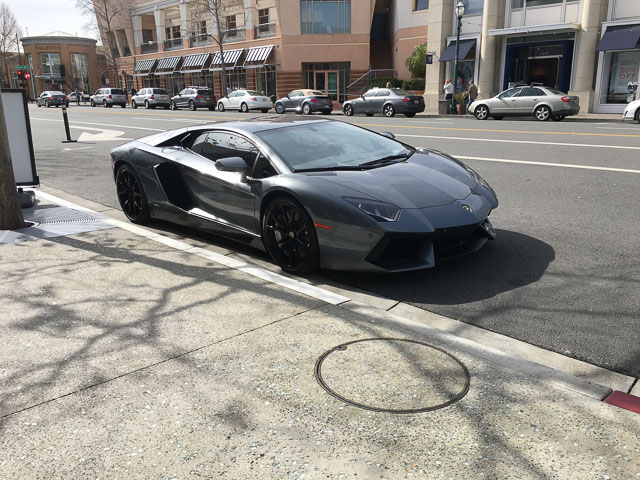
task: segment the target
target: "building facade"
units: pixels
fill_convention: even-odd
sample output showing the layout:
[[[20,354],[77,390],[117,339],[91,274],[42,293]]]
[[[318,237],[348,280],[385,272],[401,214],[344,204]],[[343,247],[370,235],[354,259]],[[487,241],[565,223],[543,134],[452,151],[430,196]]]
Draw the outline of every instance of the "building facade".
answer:
[[[259,90],[270,96],[281,97],[295,89],[308,88],[322,90],[338,103],[354,92],[357,82],[374,70],[386,70],[402,78],[411,77],[404,63],[415,45],[426,42],[427,35],[425,2],[421,0],[230,0],[220,24],[224,32],[224,61],[227,84],[232,88],[242,87]],[[216,23],[209,12],[203,12],[199,7],[202,1],[176,0],[134,0],[134,6],[129,13],[117,19],[113,33],[117,46],[116,54],[119,80],[127,89],[154,86],[165,88],[173,94],[188,85],[206,85],[213,88],[217,97],[222,94],[222,60],[217,43],[211,38],[218,34]]]
[[[30,66],[31,80],[27,81],[30,98],[36,98],[43,90],[57,90],[69,92],[78,89],[88,93],[93,91],[100,87],[104,77],[105,67],[98,57],[95,39],[78,37],[62,32],[53,32],[47,35],[24,37],[21,40],[24,52],[23,56],[24,64]]]
[[[616,113],[621,113],[633,94],[631,90],[636,89],[640,64],[640,0],[462,0],[465,6],[460,40],[458,76],[455,80],[458,89],[473,79],[478,86],[480,98],[487,98],[513,85],[539,83],[579,96],[582,111]],[[454,77],[456,22],[454,7],[457,0],[431,0],[428,13],[428,50],[434,52],[439,60],[428,66],[425,96],[428,110],[437,110],[437,101],[442,98],[442,87],[445,79]]]

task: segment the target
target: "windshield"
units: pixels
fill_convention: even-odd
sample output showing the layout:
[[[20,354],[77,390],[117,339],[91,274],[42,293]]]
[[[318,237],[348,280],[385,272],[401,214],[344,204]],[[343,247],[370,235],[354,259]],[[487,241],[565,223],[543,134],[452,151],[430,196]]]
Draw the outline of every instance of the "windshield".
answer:
[[[205,89],[199,89],[198,91],[197,89],[197,94],[200,95],[210,95],[212,94],[211,90]]]
[[[405,90],[399,89],[394,89],[393,91],[399,95],[404,96],[415,96],[415,95]]]
[[[111,89],[111,93],[115,95],[123,95],[125,94],[124,90],[120,89],[117,89],[113,88],[115,89]]]
[[[395,161],[401,161],[412,154],[414,150],[392,139],[349,124],[336,121],[327,121],[262,131],[255,134],[262,140],[294,171],[315,170],[323,170],[363,168],[373,168],[373,162],[384,158],[386,162]],[[381,167],[385,162],[376,164]],[[389,157],[404,157],[402,158],[387,158]]]
[[[247,94],[254,96],[263,96],[263,94],[259,92],[255,91],[247,90]]]
[[[153,89],[153,93],[156,94],[164,95],[168,95],[168,92],[166,90],[160,89]]]
[[[566,93],[556,89],[552,88],[547,88],[547,90],[556,95],[563,96],[567,95]]]

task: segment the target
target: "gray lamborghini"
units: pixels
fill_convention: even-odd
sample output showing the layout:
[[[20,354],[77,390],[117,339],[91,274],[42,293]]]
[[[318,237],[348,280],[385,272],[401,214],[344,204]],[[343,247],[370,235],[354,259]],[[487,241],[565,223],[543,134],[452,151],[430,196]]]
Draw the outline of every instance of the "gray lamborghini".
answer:
[[[265,250],[277,265],[288,272],[303,273],[319,268],[377,272],[397,272],[433,267],[436,261],[474,252],[496,235],[488,216],[498,205],[497,196],[485,180],[463,163],[441,152],[409,146],[394,139],[391,133],[382,134],[335,120],[288,115],[182,128],[145,137],[117,147],[111,153],[117,196],[124,213],[133,223],[143,223],[152,218],[178,223],[224,236]]]

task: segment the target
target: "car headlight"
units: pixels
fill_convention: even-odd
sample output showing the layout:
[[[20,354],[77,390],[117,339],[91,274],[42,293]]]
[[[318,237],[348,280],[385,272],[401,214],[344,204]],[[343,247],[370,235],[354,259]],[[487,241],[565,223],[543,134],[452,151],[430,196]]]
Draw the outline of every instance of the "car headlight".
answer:
[[[358,208],[379,222],[394,222],[398,220],[401,209],[394,204],[368,199],[348,197],[341,197],[346,201]]]

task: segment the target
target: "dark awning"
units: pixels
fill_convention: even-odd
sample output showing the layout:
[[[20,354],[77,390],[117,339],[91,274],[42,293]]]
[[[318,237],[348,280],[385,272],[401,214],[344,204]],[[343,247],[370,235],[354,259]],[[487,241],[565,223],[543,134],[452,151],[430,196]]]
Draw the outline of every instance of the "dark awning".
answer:
[[[206,68],[206,64],[209,59],[212,55],[209,53],[204,53],[200,54],[192,54],[185,57],[180,71],[182,73],[197,73],[201,71]]]
[[[179,63],[182,58],[181,56],[175,56],[171,57],[166,57],[159,59],[156,69],[155,73],[159,75],[164,75],[171,74],[175,72]]]
[[[234,50],[224,51],[224,60],[225,66],[231,66],[235,67],[244,49],[238,49]],[[213,59],[211,63],[210,71],[218,71],[222,70],[221,63],[222,65],[220,51],[214,53]]]
[[[456,43],[454,40],[445,50],[440,57],[439,62],[455,61],[456,49]],[[461,40],[459,50],[459,59],[465,59],[469,52],[473,47],[476,42],[475,38],[470,40]]]
[[[271,53],[273,49],[274,45],[267,45],[269,46],[252,47],[248,49],[247,55],[243,64],[243,68],[259,68],[263,66]]]
[[[640,40],[640,25],[611,26],[607,28],[597,47],[596,51],[621,50],[625,50],[634,49]]]
[[[150,74],[156,64],[157,60],[155,59],[149,59],[147,60],[141,60],[137,61],[134,68],[134,72],[133,76],[145,76]]]

